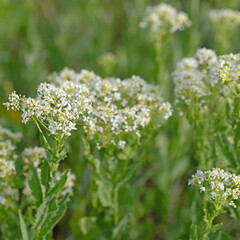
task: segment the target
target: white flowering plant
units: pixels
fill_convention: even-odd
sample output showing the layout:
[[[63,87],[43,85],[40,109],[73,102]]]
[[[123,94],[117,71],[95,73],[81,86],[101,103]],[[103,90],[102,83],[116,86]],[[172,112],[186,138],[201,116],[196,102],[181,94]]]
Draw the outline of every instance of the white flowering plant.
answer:
[[[237,207],[235,203],[240,197],[240,176],[231,173],[218,168],[213,168],[212,170],[206,171],[197,171],[192,177],[189,181],[189,185],[197,186],[204,195],[203,206],[204,215],[203,220],[203,224],[201,227],[195,225],[194,228],[197,229],[199,239],[208,240],[210,234],[215,232],[222,227],[223,223],[214,224],[214,220],[221,214],[226,213],[225,208],[228,206],[235,208]]]
[[[86,222],[98,223],[100,229],[106,229],[105,233],[106,237],[114,239],[119,237],[127,230],[126,226],[130,224],[130,218],[127,208],[128,203],[121,202],[119,195],[122,190],[128,186],[130,180],[136,168],[142,162],[135,159],[135,155],[143,142],[143,137],[147,139],[153,135],[154,131],[158,131],[162,119],[167,119],[171,116],[172,112],[170,103],[164,102],[160,96],[156,87],[149,84],[139,77],[133,75],[131,78],[122,80],[117,78],[102,78],[94,73],[84,70],[78,73],[72,70],[66,68],[58,74],[56,73],[50,76],[50,81],[57,86],[62,87],[67,83],[77,87],[84,85],[89,89],[89,98],[92,104],[87,116],[84,116],[78,124],[83,126],[83,130],[85,135],[82,139],[84,147],[85,155],[93,169],[92,176],[92,182],[94,186],[96,197],[96,201],[93,206],[93,211],[81,219],[81,226],[85,226]],[[83,230],[85,234],[88,232]],[[95,216],[92,219],[91,215]]]
[[[43,165],[47,158],[47,152],[45,148],[41,147],[26,148],[19,154],[16,143],[19,142],[22,136],[18,133],[14,133],[0,126],[0,157],[1,161],[0,174],[1,179],[0,192],[0,207],[1,237],[4,239],[44,239],[48,236],[51,236],[51,230],[57,222],[59,218],[66,209],[64,202],[68,195],[72,195],[72,190],[74,179],[74,175],[71,175],[69,171],[66,175],[57,171],[49,189],[52,191],[51,198],[47,196],[48,190],[42,182],[43,180]],[[64,201],[57,207],[52,206],[52,209],[47,209],[47,203],[55,204],[59,202]],[[38,222],[50,213],[52,216],[48,215],[48,219],[43,222]],[[19,221],[18,228],[14,226]],[[31,225],[32,225],[29,231],[26,229]],[[64,175],[66,179],[63,181],[62,176]],[[45,205],[45,209],[41,206]],[[60,206],[62,209],[58,210]],[[22,212],[24,212],[24,217]]]
[[[0,187],[0,239],[7,240],[79,240],[204,240],[240,240],[239,224],[240,220],[239,190],[240,158],[240,97],[239,84],[240,76],[239,37],[239,0],[217,1],[152,1],[148,0],[32,1],[2,0],[0,4]],[[79,71],[71,69],[89,69]]]
[[[30,207],[32,218],[23,217],[27,212],[22,213],[22,209],[19,210],[19,215],[21,231],[23,239],[44,239],[51,237],[53,228],[63,216],[67,208],[66,204],[73,190],[66,190],[72,188],[74,178],[67,169],[62,173],[58,172],[60,161],[65,158],[68,150],[65,144],[67,137],[71,134],[71,130],[76,129],[75,124],[81,114],[86,111],[88,100],[84,97],[88,93],[87,89],[78,89],[78,92],[69,85],[64,84],[63,88],[58,88],[52,84],[44,83],[39,86],[36,98],[27,98],[14,93],[10,94],[8,102],[4,104],[9,108],[22,111],[22,120],[24,124],[30,121],[34,122],[38,128],[40,136],[41,143],[44,149],[36,147],[32,149],[27,148],[23,151],[22,156],[24,164],[23,170],[27,176],[25,183],[25,188],[24,192],[28,198],[27,202],[33,203]]]
[[[25,220],[21,210],[19,213],[22,237],[27,240],[31,234],[36,239],[44,239],[51,235],[51,230],[63,216],[66,210],[66,204],[72,191],[74,179],[67,169],[61,175],[58,171],[60,161],[65,158],[68,150],[65,143],[71,132],[79,127],[84,131],[78,140],[83,142],[85,155],[93,170],[91,179],[95,190],[96,202],[92,206],[95,218],[101,230],[108,227],[104,234],[113,239],[119,238],[124,232],[126,227],[130,222],[130,218],[127,213],[125,204],[119,200],[119,192],[123,186],[126,187],[140,161],[136,161],[134,157],[142,141],[142,137],[147,138],[151,132],[158,130],[162,118],[168,119],[171,115],[171,106],[168,102],[164,102],[159,96],[157,88],[148,84],[144,80],[137,76],[124,80],[113,78],[104,79],[91,72],[84,70],[79,73],[69,69],[65,69],[58,74],[56,73],[49,77],[51,83],[41,83],[37,90],[37,96],[33,98],[19,95],[14,92],[9,95],[9,101],[3,105],[10,109],[22,112],[22,123],[31,121],[37,126],[43,148],[36,147],[31,149],[27,148],[21,154],[24,164],[23,171],[28,172],[24,192],[36,213],[33,221],[28,222],[29,218]],[[82,219],[89,219],[89,215]]]
[[[239,54],[232,54],[219,56],[212,50],[203,48],[198,50],[193,58],[185,58],[178,63],[176,69],[172,75],[175,86],[176,105],[181,113],[185,113],[189,122],[193,127],[197,140],[197,146],[199,154],[201,167],[210,168],[220,164],[223,168],[228,165],[236,169],[239,161],[237,155],[237,150],[234,141],[237,141],[237,137],[233,129],[237,128],[237,124],[233,117],[234,113],[237,113],[238,89],[237,82],[240,73],[239,68]]]
[[[176,99],[175,103],[181,114],[185,113],[195,135],[198,162],[197,167],[205,170],[214,167],[220,167],[226,169],[230,169],[235,173],[239,173],[239,149],[238,145],[239,139],[239,135],[237,129],[239,129],[239,84],[238,82],[240,74],[239,67],[239,54],[230,54],[221,56],[217,56],[213,50],[203,48],[196,51],[195,57],[189,58],[185,58],[178,63],[176,69],[172,74],[175,85],[175,93]],[[239,176],[232,174],[221,169],[216,168],[211,171],[199,171],[189,180],[189,184],[197,186],[204,192],[203,216],[204,224],[203,228],[199,230],[200,239],[208,239],[210,234],[220,229],[222,224],[213,225],[213,221],[219,215],[225,212],[224,208],[229,205],[236,207],[234,200],[238,199]]]
[[[154,80],[156,83],[159,82],[159,73],[163,70],[162,66],[164,63],[164,49],[169,47],[168,43],[172,37],[173,34],[178,31],[182,31],[187,28],[191,26],[191,22],[188,17],[186,13],[178,11],[172,6],[165,3],[160,3],[159,5],[147,7],[144,19],[140,23],[140,27],[144,29],[148,29],[150,31],[150,35],[155,48],[156,62],[155,60],[156,65],[154,73]]]

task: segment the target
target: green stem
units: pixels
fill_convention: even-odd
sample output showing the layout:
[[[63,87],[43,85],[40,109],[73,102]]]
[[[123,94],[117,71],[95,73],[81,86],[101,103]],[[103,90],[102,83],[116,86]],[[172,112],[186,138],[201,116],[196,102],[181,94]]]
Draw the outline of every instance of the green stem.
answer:
[[[158,38],[155,44],[155,47],[156,61],[154,76],[154,82],[157,83],[158,83],[158,80],[161,69],[161,57],[162,45],[162,41],[160,37],[159,40]]]
[[[119,188],[117,187],[115,187],[114,192],[114,225],[117,226],[119,222],[119,213],[118,198],[118,194]]]
[[[39,237],[40,233],[40,232],[38,228],[36,229],[35,240],[40,240],[40,235]]]
[[[214,220],[220,213],[222,209],[221,207],[217,207],[214,211],[212,215],[205,226],[204,229],[202,240],[207,240],[209,239],[209,235],[212,231],[211,232],[212,226],[212,224]]]

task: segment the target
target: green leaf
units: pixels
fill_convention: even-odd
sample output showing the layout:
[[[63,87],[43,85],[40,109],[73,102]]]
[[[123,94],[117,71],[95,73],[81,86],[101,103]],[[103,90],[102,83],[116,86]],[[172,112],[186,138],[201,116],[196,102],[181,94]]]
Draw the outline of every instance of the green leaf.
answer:
[[[81,230],[84,235],[86,235],[92,228],[96,221],[96,218],[94,217],[82,217],[79,222],[79,225]]]
[[[20,209],[18,210],[19,214],[20,226],[22,238],[24,240],[29,240],[28,232],[27,229],[26,224],[23,217]]]
[[[213,233],[217,231],[222,227],[223,223],[217,223],[219,224],[212,225],[211,230],[212,234]]]
[[[227,161],[233,168],[236,168],[238,166],[238,162],[236,154],[233,146],[229,141],[226,135],[227,134],[221,133],[223,134],[218,134],[217,140],[215,146],[215,150],[216,154],[220,161],[223,160]]]
[[[58,163],[62,160],[66,158],[67,156],[67,154],[69,150],[69,149],[67,146],[65,147],[58,153],[57,160],[58,158],[57,163]]]
[[[123,217],[117,226],[113,229],[113,233],[112,237],[113,239],[117,238],[118,239],[123,233],[124,232],[127,230],[129,222],[129,216],[124,216],[126,217]]]
[[[53,194],[57,194],[62,190],[66,183],[68,176],[68,174],[70,170],[65,170],[61,176],[60,180],[56,183],[54,187],[49,191],[48,196],[51,196]]]
[[[41,185],[38,174],[36,170],[32,165],[29,171],[28,176],[28,180],[29,186],[31,190],[31,192],[35,200],[37,206],[38,206],[42,203],[43,199],[43,195]]]
[[[198,228],[196,224],[192,223],[191,225],[190,234],[190,240],[198,240]]]
[[[37,210],[37,211],[33,227],[34,228],[36,229],[37,228],[43,223],[46,218],[47,213],[48,209],[48,206],[50,198],[49,196],[48,198],[46,198]]]
[[[98,183],[97,181],[98,187],[97,192],[99,199],[101,203],[104,207],[107,207],[112,205],[112,195],[111,197],[112,185],[111,187],[110,183],[99,181]]]
[[[186,173],[188,168],[190,164],[190,159],[186,157],[185,158],[181,158],[174,166],[171,173],[171,181],[174,182],[176,181]]]
[[[46,159],[42,165],[41,168],[41,181],[43,185],[47,188],[49,187],[50,181],[51,180],[50,173],[51,171],[49,163],[47,159]]]
[[[51,199],[50,204],[49,210],[46,218],[40,229],[40,238],[42,238],[46,237],[55,226],[61,219],[64,215],[67,209],[66,201],[67,203],[68,198],[63,197],[64,201],[62,201],[56,202],[56,197],[55,197]]]
[[[234,115],[232,104],[227,103],[226,108],[227,117],[229,121],[229,123],[233,126],[234,126],[236,122],[236,119]]]
[[[129,165],[127,169],[123,175],[122,180],[117,183],[117,187],[119,188],[123,185],[130,180],[134,173],[137,167],[138,167],[140,163],[139,161],[135,161],[130,165]]]

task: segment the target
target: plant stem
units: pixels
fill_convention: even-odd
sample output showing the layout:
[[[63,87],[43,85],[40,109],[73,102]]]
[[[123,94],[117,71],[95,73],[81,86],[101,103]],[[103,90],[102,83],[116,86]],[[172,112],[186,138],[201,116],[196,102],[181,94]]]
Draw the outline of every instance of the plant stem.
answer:
[[[114,225],[117,226],[119,222],[119,213],[118,198],[118,194],[119,188],[117,187],[115,187],[114,192]]]

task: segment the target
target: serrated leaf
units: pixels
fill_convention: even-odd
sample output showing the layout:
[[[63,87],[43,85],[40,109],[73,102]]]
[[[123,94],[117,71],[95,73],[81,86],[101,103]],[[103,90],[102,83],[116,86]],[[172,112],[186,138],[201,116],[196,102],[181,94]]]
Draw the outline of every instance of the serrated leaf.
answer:
[[[67,157],[67,154],[69,150],[69,149],[67,146],[63,148],[59,153],[57,157],[58,157],[57,163],[59,163],[59,162]]]
[[[67,207],[66,202],[68,198],[64,198],[64,201],[57,202],[57,203],[53,201],[56,201],[56,198],[54,198],[50,201],[51,209],[49,206],[49,209],[46,220],[45,220],[40,229],[40,238],[42,238],[46,237],[55,226],[61,219],[64,215],[67,209]]]
[[[35,229],[39,227],[45,219],[47,214],[48,209],[48,205],[50,198],[49,196],[48,198],[46,198],[37,210],[37,211],[34,223],[33,228],[35,228]]]
[[[223,223],[219,223],[214,225],[211,227],[211,232],[213,233],[217,231],[222,227]]]
[[[48,196],[51,196],[53,194],[57,194],[62,190],[66,183],[68,176],[69,170],[65,170],[61,176],[60,180],[56,183],[54,187],[49,191]]]
[[[26,224],[23,217],[20,208],[19,211],[19,215],[20,227],[22,238],[24,240],[29,240],[28,232],[27,229]]]
[[[36,170],[32,165],[29,171],[28,176],[28,183],[33,197],[34,197],[36,204],[36,206],[40,206],[43,200],[43,195],[41,185],[38,174]]]

